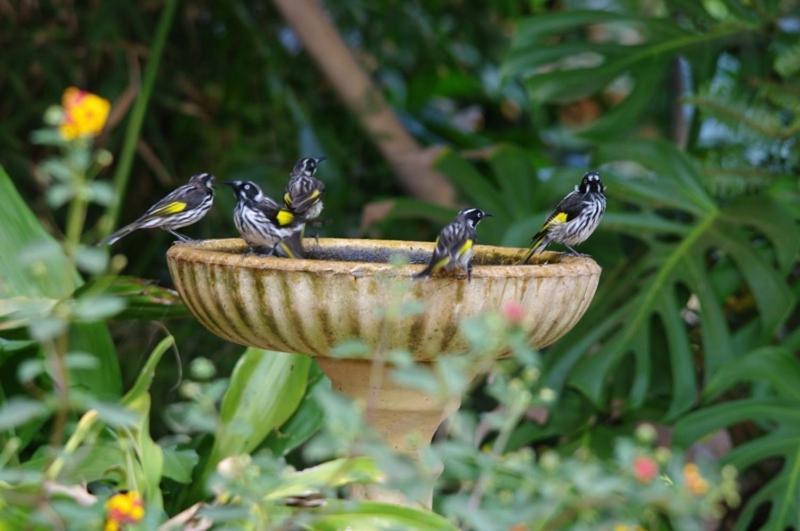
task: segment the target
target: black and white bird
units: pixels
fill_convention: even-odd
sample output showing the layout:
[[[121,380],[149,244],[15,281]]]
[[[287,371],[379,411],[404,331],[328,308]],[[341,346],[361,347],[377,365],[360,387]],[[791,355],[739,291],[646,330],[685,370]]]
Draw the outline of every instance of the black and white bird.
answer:
[[[584,175],[580,184],[560,201],[547,218],[540,231],[532,237],[532,242],[528,251],[521,263],[527,263],[533,255],[542,252],[551,243],[558,243],[565,246],[573,255],[580,255],[573,247],[587,240],[598,226],[606,207],[605,189],[599,174],[595,172],[589,172]]]
[[[281,256],[293,258],[303,258],[303,250],[294,245],[293,235],[302,233],[305,222],[303,217],[284,207],[263,193],[258,185],[250,181],[226,181],[232,188],[238,200],[234,209],[234,222],[237,229],[251,250],[269,255],[274,254]]]
[[[324,183],[315,177],[319,164],[324,161],[324,157],[317,158],[305,157],[297,161],[290,174],[290,178],[287,184],[283,198],[286,207],[295,213],[302,216],[307,220],[313,220],[319,217],[323,209],[322,195],[325,189]]]
[[[211,173],[201,173],[191,176],[188,183],[179,187],[149,208],[141,217],[107,237],[100,243],[111,245],[136,230],[141,229],[159,228],[172,234],[182,241],[186,241],[190,239],[175,230],[195,223],[204,217],[212,206],[214,195],[213,185],[214,177]]]
[[[476,227],[482,219],[491,215],[477,208],[465,208],[460,211],[455,219],[441,230],[435,242],[435,248],[429,263],[423,270],[416,274],[414,278],[423,278],[443,270],[448,272],[458,270],[465,271],[469,280],[471,280],[472,260],[477,234]]]

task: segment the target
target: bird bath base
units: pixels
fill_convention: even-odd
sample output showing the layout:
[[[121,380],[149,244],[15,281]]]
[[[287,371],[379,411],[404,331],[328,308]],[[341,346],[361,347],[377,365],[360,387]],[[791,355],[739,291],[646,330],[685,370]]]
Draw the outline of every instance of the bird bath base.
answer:
[[[323,238],[304,242],[310,258],[294,260],[248,254],[243,240],[233,239],[174,244],[167,253],[169,269],[177,289],[192,314],[214,334],[235,343],[278,351],[313,355],[338,391],[367,405],[367,420],[391,448],[413,456],[429,444],[440,422],[459,407],[456,403],[443,403],[421,391],[399,385],[391,379],[388,365],[374,372],[372,360],[357,360],[329,357],[334,346],[352,338],[362,341],[371,352],[405,349],[420,363],[432,362],[440,354],[465,350],[468,345],[458,332],[461,320],[517,302],[523,310],[519,323],[534,348],[549,345],[570,330],[582,316],[594,296],[601,269],[592,259],[545,252],[532,265],[517,265],[526,249],[476,245],[472,281],[440,275],[421,281],[410,281],[433,252],[433,243],[398,241]],[[387,328],[385,310],[392,300],[396,303],[421,302],[422,312],[398,317]],[[386,501],[403,502],[390,492],[366,489],[360,495]],[[408,263],[401,265],[390,264],[394,255],[403,256]]]

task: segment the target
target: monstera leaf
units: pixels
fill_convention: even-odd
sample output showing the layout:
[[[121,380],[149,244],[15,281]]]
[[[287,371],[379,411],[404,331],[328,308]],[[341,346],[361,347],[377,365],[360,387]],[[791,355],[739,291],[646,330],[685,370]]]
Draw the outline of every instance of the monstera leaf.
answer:
[[[774,465],[777,459],[781,461],[780,470],[770,473],[772,478],[753,496],[747,500],[735,529],[746,530],[760,506],[767,503],[769,508],[767,520],[761,523],[762,529],[783,529],[800,526],[800,394],[800,363],[787,348],[766,347],[751,352],[734,364],[727,365],[713,377],[706,388],[705,396],[712,399],[734,386],[742,384],[768,385],[769,389],[751,397],[729,402],[714,404],[684,417],[676,426],[674,435],[676,444],[684,447],[715,431],[746,421],[755,422],[764,434],[760,437],[750,440],[735,448],[723,458],[723,462],[731,464],[743,472],[770,459]]]
[[[706,48],[725,43],[727,38],[752,28],[747,20],[731,20],[724,24],[714,20],[700,5],[693,7],[691,2],[681,2],[680,9],[689,8],[696,12],[692,20],[704,22],[696,28],[684,27],[664,18],[653,18],[642,15],[610,11],[569,9],[562,11],[538,14],[519,23],[503,67],[506,76],[522,79],[532,99],[539,103],[569,102],[590,96],[606,88],[614,82],[627,76],[633,85],[626,97],[597,120],[577,133],[593,140],[605,139],[611,133],[621,134],[636,123],[636,119],[651,101],[676,55],[700,46]]]
[[[691,160],[668,143],[655,141],[635,141],[603,145],[598,152],[598,160],[605,164],[609,194],[634,219],[641,216],[664,220],[625,234],[641,241],[641,254],[632,255],[606,273],[592,308],[579,325],[547,355],[549,384],[561,389],[565,384],[576,388],[599,408],[606,408],[612,395],[626,407],[639,407],[649,399],[670,396],[665,418],[674,419],[696,405],[700,370],[707,381],[726,363],[742,356],[743,335],[767,339],[773,336],[795,306],[795,297],[785,279],[800,249],[800,232],[793,217],[767,195],[744,197],[721,205],[704,190],[700,172]],[[735,301],[741,315],[731,316],[725,307]],[[734,331],[733,318],[749,323]],[[614,373],[615,388],[609,393],[608,383]]]

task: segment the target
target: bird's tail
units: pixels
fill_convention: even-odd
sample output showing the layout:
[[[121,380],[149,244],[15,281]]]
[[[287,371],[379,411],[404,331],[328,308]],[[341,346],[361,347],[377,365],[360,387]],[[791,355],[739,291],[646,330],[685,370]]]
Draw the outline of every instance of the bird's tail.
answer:
[[[98,246],[112,245],[138,228],[138,224],[132,223],[118,230],[105,238],[98,243]]]
[[[434,264],[430,263],[421,271],[413,276],[414,279],[421,279],[427,277],[431,275],[434,269]]]
[[[520,262],[520,264],[527,264],[531,257],[535,254],[537,254],[543,251],[547,244],[546,239],[547,234],[546,230],[541,230],[532,238],[532,242],[524,258]]]
[[[291,250],[298,258],[304,258],[306,255],[305,250],[303,245],[303,241],[304,229],[293,233],[292,235],[284,240],[286,244]]]
[[[302,242],[302,231],[297,231],[279,242],[276,247],[279,254],[289,258],[305,258],[305,253]]]
[[[427,266],[423,270],[413,276],[414,279],[419,279],[427,277],[437,272],[446,266],[450,261],[449,255],[439,259],[433,258]]]

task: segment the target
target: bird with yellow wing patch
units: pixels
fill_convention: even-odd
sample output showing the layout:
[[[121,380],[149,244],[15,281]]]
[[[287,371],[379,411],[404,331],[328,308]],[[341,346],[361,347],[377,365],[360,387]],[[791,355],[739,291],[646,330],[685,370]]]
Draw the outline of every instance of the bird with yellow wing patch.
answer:
[[[605,210],[606,206],[605,188],[597,172],[588,172],[583,177],[581,182],[575,189],[562,199],[547,218],[540,231],[532,237],[532,242],[527,253],[521,263],[527,263],[533,255],[542,252],[551,243],[558,243],[565,246],[573,255],[580,255],[573,247],[585,241],[596,229]]]
[[[107,244],[111,245],[136,230],[141,229],[159,228],[172,234],[182,241],[190,240],[184,235],[179,233],[175,230],[195,223],[204,217],[212,205],[214,196],[213,186],[214,176],[209,173],[199,173],[191,177],[188,183],[176,189],[149,208],[144,214],[135,221],[117,231],[102,241],[101,245]]]
[[[477,225],[484,218],[491,215],[477,208],[466,208],[461,210],[453,221],[443,228],[436,240],[436,245],[429,263],[423,270],[416,274],[414,278],[423,278],[441,271],[449,272],[459,270],[466,272],[468,280],[471,280],[472,264],[472,258],[477,237]]]
[[[291,258],[300,258],[304,256],[302,246],[298,244],[305,224],[305,217],[283,206],[264,194],[258,185],[250,181],[226,181],[236,195],[237,201],[234,211],[234,224],[252,251],[269,255],[273,254]]]

